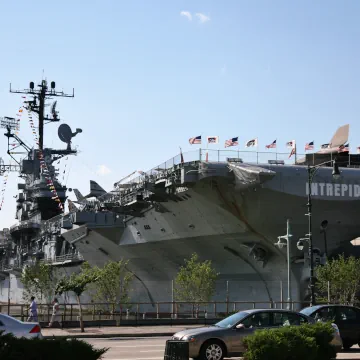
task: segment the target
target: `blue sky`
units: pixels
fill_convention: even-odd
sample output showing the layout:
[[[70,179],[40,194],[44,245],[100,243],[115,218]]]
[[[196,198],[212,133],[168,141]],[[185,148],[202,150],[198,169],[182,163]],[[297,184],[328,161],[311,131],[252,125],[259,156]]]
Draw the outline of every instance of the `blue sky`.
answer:
[[[258,136],[260,149],[277,138],[280,151],[286,151],[285,142],[296,138],[299,152],[306,142],[314,140],[316,145],[328,142],[338,125],[350,123],[350,144],[353,150],[360,145],[358,116],[360,88],[359,46],[360,24],[358,20],[360,2],[347,0],[342,2],[329,0],[317,1],[258,1],[134,0],[130,1],[108,0],[82,2],[65,0],[57,2],[16,0],[0,2],[0,12],[2,16],[0,71],[0,115],[15,116],[22,97],[8,93],[9,82],[16,88],[26,88],[30,80],[41,81],[43,68],[48,81],[55,80],[59,88],[71,92],[75,87],[75,99],[58,101],[59,117],[74,128],[79,127],[84,130],[74,141],[81,151],[78,156],[61,164],[61,172],[67,166],[67,185],[87,193],[90,179],[96,180],[109,191],[113,183],[135,170],[147,170],[177,154],[181,145],[185,153],[199,147],[189,145],[188,138],[199,135],[220,135],[220,144],[211,147],[220,149],[227,138],[238,136],[241,143]],[[3,209],[0,213],[0,228],[14,223],[17,174],[13,173],[9,178]],[[65,147],[57,138],[57,124],[46,126],[46,146]],[[32,144],[28,120],[23,116],[20,137]],[[7,161],[6,138],[0,136],[0,155]],[[98,174],[99,166],[106,166],[106,175]]]

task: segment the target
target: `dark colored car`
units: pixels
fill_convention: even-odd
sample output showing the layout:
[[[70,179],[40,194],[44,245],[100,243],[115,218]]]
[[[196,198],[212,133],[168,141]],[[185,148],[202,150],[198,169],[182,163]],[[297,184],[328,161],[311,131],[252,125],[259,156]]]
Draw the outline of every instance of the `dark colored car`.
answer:
[[[317,305],[319,306],[308,307],[301,310],[302,314],[312,317],[316,320],[325,321],[330,321],[334,323],[338,326],[343,343],[343,348],[347,349],[351,348],[354,344],[360,344],[360,308],[352,306],[340,305]]]

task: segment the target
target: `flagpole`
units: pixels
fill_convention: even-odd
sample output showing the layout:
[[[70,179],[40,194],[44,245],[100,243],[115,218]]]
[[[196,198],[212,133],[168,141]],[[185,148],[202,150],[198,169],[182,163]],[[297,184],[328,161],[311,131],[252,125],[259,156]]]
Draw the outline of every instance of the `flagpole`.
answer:
[[[238,147],[237,145],[238,151],[238,160],[240,157],[240,146],[239,135],[238,137]]]

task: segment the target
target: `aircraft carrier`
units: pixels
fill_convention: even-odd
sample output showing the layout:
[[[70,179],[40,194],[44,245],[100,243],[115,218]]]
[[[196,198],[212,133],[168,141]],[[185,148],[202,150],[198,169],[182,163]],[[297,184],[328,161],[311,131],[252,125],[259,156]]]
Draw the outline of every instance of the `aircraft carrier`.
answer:
[[[190,154],[181,154],[135,179],[117,182],[109,194],[93,183],[91,194],[84,198],[77,192],[80,210],[65,217],[62,235],[68,242],[75,245],[85,259],[93,264],[101,265],[110,260],[128,259],[132,270],[143,287],[136,294],[136,301],[172,301],[171,281],[186,258],[196,252],[202,260],[210,260],[220,274],[215,300],[224,301],[229,294],[229,282],[231,287],[230,301],[280,301],[282,297],[279,284],[287,282],[287,264],[286,247],[276,245],[278,238],[287,232],[286,224],[289,218],[292,237],[290,249],[292,273],[292,300],[299,302],[309,301],[309,251],[306,245],[301,252],[297,247],[297,239],[306,237],[308,232],[307,199],[309,166],[320,165],[311,181],[312,205],[313,261],[319,265],[338,252],[355,253],[351,241],[359,236],[360,186],[360,156],[350,154],[345,146],[348,138],[349,125],[339,128],[330,142],[319,153],[309,154],[300,159],[298,154],[294,165],[279,154],[232,151],[217,151],[200,150]],[[333,177],[334,158],[341,171],[339,180]],[[89,196],[96,197],[95,203],[88,201]],[[247,162],[244,157],[252,157]]]
[[[22,299],[19,277],[24,266],[40,261],[46,262],[67,273],[78,269],[78,265],[85,260],[100,266],[110,260],[129,259],[129,268],[135,275],[132,302],[173,301],[172,282],[184,260],[196,252],[202,260],[210,260],[220,274],[216,289],[215,300],[259,302],[279,301],[286,297],[287,267],[286,247],[276,246],[279,236],[285,235],[287,219],[290,223],[291,241],[292,301],[302,302],[309,299],[309,255],[307,246],[301,251],[296,247],[297,239],[305,237],[308,232],[307,202],[308,166],[319,165],[311,185],[313,203],[312,226],[314,245],[313,257],[316,264],[323,263],[329,257],[339,252],[356,253],[350,241],[359,236],[360,186],[360,157],[349,153],[344,147],[348,139],[349,125],[341,126],[326,147],[319,152],[300,158],[295,150],[294,158],[271,151],[265,152],[218,150],[202,150],[181,154],[137,177],[129,177],[116,183],[113,190],[107,192],[94,181],[90,181],[90,193],[84,196],[75,188],[76,201],[67,200],[67,187],[60,182],[57,164],[63,157],[77,154],[71,141],[82,129],[72,130],[64,123],[57,128],[59,137],[66,145],[65,149],[44,148],[44,124],[60,121],[55,102],[51,104],[49,115],[45,114],[46,100],[56,97],[73,97],[55,90],[55,83],[43,80],[37,87],[31,82],[28,90],[10,91],[22,95],[24,99],[22,109],[27,111],[30,124],[34,124],[33,115],[38,119],[38,127],[32,126],[34,146],[29,148],[16,133],[18,119],[5,117],[0,120],[8,140],[8,153],[17,163],[13,165],[0,164],[0,172],[3,176],[10,171],[19,171],[23,181],[18,185],[19,193],[16,199],[16,217],[18,223],[0,233],[0,301],[18,302]],[[340,179],[333,179],[332,167],[335,157],[341,173]],[[14,148],[23,148],[25,155],[18,161],[14,154]],[[65,201],[68,201],[69,213],[64,213]]]

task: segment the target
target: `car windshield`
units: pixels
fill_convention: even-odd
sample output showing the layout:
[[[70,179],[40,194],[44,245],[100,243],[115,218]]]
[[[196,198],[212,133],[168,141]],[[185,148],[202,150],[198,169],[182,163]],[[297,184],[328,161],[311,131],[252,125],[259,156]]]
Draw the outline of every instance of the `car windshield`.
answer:
[[[215,324],[215,326],[223,328],[230,328],[234,326],[234,325],[238,323],[247,316],[250,314],[247,312],[238,312],[226,318]]]
[[[313,307],[308,307],[301,310],[300,313],[301,313],[305,315],[309,316],[314,312],[320,308],[322,306],[311,306]]]

